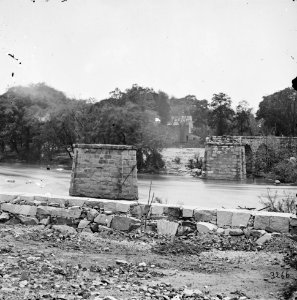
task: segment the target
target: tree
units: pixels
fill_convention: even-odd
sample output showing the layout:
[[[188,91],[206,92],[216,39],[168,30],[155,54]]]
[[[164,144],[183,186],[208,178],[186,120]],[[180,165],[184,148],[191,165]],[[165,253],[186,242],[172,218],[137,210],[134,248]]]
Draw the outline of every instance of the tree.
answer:
[[[240,101],[236,108],[236,113],[234,119],[234,128],[235,134],[242,135],[252,135],[251,120],[252,112],[252,108],[250,108],[248,102],[244,100]]]
[[[203,127],[202,128],[207,126],[208,124],[209,105],[207,100],[197,100],[195,103],[194,109],[192,114],[193,122],[194,127],[199,128]]]
[[[225,94],[224,93],[220,93],[218,94],[214,94],[210,105],[209,119],[209,123],[211,127],[215,130],[216,135],[222,135],[229,134],[231,131],[234,112],[231,107],[231,98]]]
[[[262,100],[259,105],[259,108],[256,114],[258,120],[263,120],[263,126],[262,130],[268,134],[272,134],[278,136],[282,135],[289,136],[295,136],[296,132],[296,127],[297,123],[296,116],[297,107],[296,103],[297,99],[295,93],[295,91],[291,88],[287,88],[285,89],[270,95],[264,96]]]
[[[170,111],[169,98],[167,94],[161,91],[160,90],[156,96],[156,109],[160,118],[161,122],[161,124],[166,125],[170,120]]]

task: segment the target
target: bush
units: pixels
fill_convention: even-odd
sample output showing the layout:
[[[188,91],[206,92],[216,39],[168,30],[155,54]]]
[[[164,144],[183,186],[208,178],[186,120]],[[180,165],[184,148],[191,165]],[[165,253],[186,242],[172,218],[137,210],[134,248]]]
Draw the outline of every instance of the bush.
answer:
[[[196,169],[194,168],[202,169],[203,163],[203,161],[202,156],[201,158],[199,154],[196,154],[194,157],[194,158],[188,160],[188,164],[186,166],[190,169]]]
[[[265,207],[267,211],[275,212],[296,213],[296,206],[297,202],[296,201],[296,197],[290,193],[288,193],[285,191],[283,191],[283,196],[278,197],[278,191],[275,191],[274,194],[271,192],[270,188],[267,188],[267,195],[265,196],[259,197],[260,199],[261,204]]]
[[[282,182],[287,183],[297,182],[297,169],[296,165],[289,161],[280,161],[274,166],[272,170],[275,175],[275,179],[276,179]]]
[[[153,150],[149,152],[151,153],[145,153],[141,159],[142,161],[142,165],[140,168],[138,165],[138,170],[140,170],[148,172],[153,172],[153,173],[157,172],[165,166],[165,163],[163,159],[161,154],[156,150]],[[139,161],[136,162],[139,164]]]
[[[164,199],[160,197],[156,197],[153,199],[153,203],[164,204],[168,204],[168,199]]]
[[[181,158],[177,156],[176,156],[173,161],[177,164],[180,164],[181,162]]]

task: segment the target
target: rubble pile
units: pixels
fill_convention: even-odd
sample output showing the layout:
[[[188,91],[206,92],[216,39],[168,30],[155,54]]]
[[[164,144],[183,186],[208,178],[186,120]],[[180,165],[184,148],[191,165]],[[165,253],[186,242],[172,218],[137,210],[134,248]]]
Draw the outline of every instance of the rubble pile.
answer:
[[[139,237],[143,237],[147,244],[153,244],[153,253],[169,256],[174,255],[179,255],[179,269],[186,269],[185,259],[193,260],[192,270],[209,273],[227,271],[226,266],[220,266],[220,258],[199,257],[202,252],[222,249],[222,242],[229,249],[246,250],[243,237],[227,236],[221,233],[210,232],[208,233],[176,237],[172,240],[168,237],[160,236],[148,232],[130,233],[115,232],[106,236],[106,230],[95,234],[96,239],[87,239],[94,236],[90,233],[80,233],[71,230],[71,226],[61,225],[64,230],[50,228],[50,224],[47,228],[40,226],[0,225],[1,240],[0,253],[2,259],[0,263],[0,299],[52,299],[71,300],[81,299],[104,300],[136,299],[149,300],[170,300],[196,299],[213,300],[241,300],[250,299],[242,292],[235,293],[231,296],[222,294],[214,295],[207,289],[195,289],[185,286],[177,287],[169,283],[165,265],[159,262],[133,262],[121,258],[99,264],[96,259],[91,262],[85,262],[60,257],[59,251],[65,250],[69,253],[80,253],[84,256],[90,253],[117,254],[123,254],[123,249],[116,244],[112,245],[112,241],[119,241],[119,236],[124,240],[137,241]],[[297,251],[296,246],[292,240],[286,238],[287,244],[283,243],[283,236],[278,235],[273,237],[278,245],[283,245],[277,250],[285,252],[290,248],[296,255]],[[270,240],[257,250],[267,251],[272,244]],[[237,258],[225,260],[228,264],[233,265],[237,262]],[[199,265],[192,259],[193,255],[198,256]],[[29,241],[34,241],[33,246],[25,247]],[[44,247],[36,249],[36,242]]]

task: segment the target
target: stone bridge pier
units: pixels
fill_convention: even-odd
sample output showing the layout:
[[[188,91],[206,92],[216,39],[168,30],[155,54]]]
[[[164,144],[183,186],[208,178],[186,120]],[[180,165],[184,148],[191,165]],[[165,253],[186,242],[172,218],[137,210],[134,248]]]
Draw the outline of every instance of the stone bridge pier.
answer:
[[[134,200],[138,199],[137,173],[136,148],[132,146],[122,145],[94,144],[76,144],[75,146],[69,195],[73,196],[82,196],[87,197],[126,200]]]
[[[205,152],[206,178],[211,179],[242,180],[246,179],[247,173],[254,174],[254,170],[256,158],[270,153],[270,155],[276,154],[280,151],[285,151],[287,160],[291,156],[297,156],[297,138],[295,137],[256,136],[213,136],[207,138]]]
[[[213,139],[208,139],[206,144],[205,151],[206,178],[209,179],[236,180],[242,180],[246,179],[246,169],[245,152],[245,148],[243,144],[238,140],[231,137],[225,137],[227,138]]]

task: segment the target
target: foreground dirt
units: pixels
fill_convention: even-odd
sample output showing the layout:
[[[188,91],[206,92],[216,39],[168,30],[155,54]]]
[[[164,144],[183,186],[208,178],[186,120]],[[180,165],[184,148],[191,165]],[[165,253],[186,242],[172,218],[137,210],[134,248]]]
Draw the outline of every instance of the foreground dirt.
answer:
[[[297,270],[290,265],[286,255],[295,251],[295,242],[285,237],[276,237],[264,247],[247,251],[238,246],[243,243],[236,237],[232,238],[232,247],[221,247],[222,250],[213,249],[211,242],[217,245],[217,239],[214,235],[195,236],[191,242],[179,237],[172,241],[157,237],[153,234],[134,235],[108,231],[102,231],[96,234],[85,232],[75,235],[62,234],[39,226],[32,227],[0,225],[0,299],[110,299],[216,299],[288,299],[290,287],[297,281]]]

